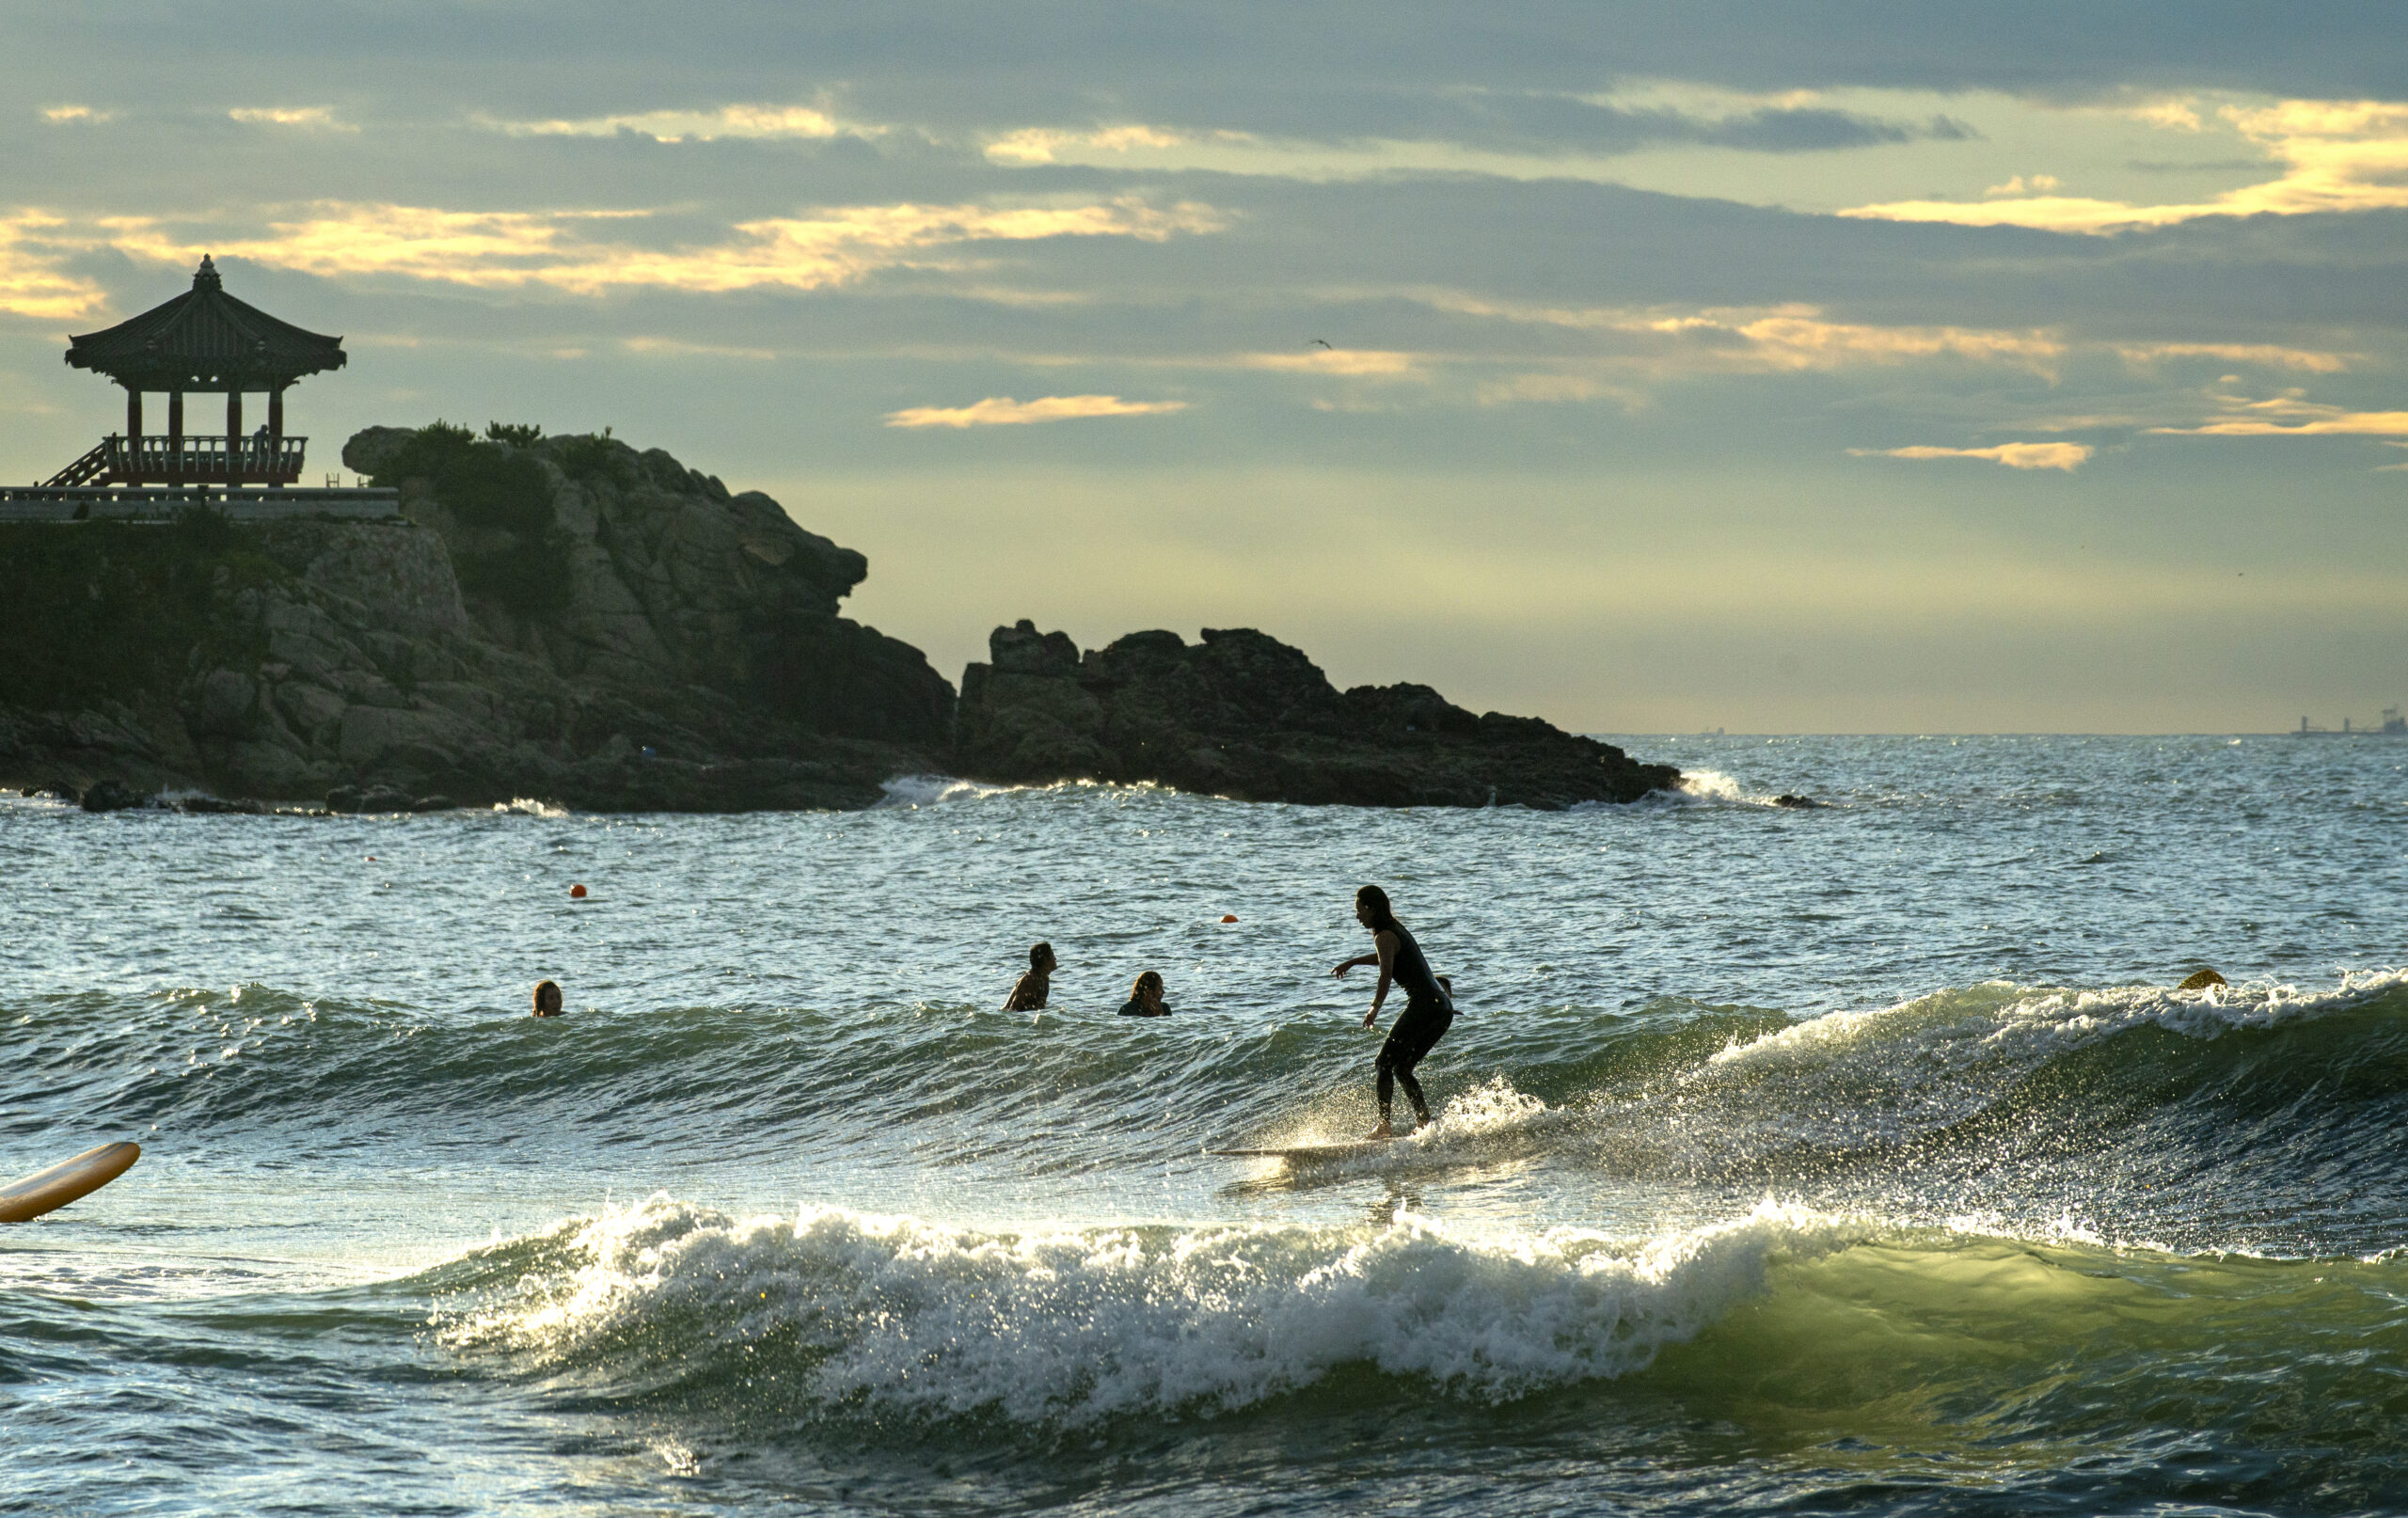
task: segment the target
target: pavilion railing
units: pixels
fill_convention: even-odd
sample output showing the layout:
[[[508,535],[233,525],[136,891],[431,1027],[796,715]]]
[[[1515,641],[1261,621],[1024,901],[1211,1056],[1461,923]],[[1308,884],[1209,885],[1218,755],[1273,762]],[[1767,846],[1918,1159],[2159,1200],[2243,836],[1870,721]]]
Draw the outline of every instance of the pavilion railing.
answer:
[[[293,484],[299,481],[304,465],[307,437],[292,435],[274,437],[259,434],[230,439],[223,435],[146,435],[132,438],[113,434],[101,445],[106,451],[105,466],[96,482],[115,484],[177,483]]]

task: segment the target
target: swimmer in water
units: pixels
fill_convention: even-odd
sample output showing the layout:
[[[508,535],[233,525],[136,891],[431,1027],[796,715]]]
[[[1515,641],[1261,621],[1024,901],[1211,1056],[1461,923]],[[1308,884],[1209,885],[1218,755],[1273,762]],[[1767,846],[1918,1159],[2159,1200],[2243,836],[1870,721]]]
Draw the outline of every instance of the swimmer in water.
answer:
[[[547,979],[538,983],[533,989],[532,1002],[532,1015],[537,1018],[557,1017],[562,1013],[562,992],[556,981]]]
[[[1059,965],[1050,942],[1039,941],[1029,950],[1030,969],[1018,979],[1003,1009],[1008,1011],[1035,1011],[1046,1008],[1050,992],[1050,975]]]
[[[1148,970],[1137,976],[1133,984],[1131,999],[1117,1011],[1120,1017],[1164,1017],[1171,1015],[1164,1001],[1164,980],[1157,972]]]
[[[1455,1012],[1448,987],[1434,976],[1415,939],[1395,917],[1385,891],[1368,884],[1356,892],[1355,911],[1358,921],[1374,934],[1375,953],[1339,963],[1331,973],[1341,978],[1353,968],[1378,965],[1379,978],[1371,1006],[1362,1021],[1373,1028],[1392,984],[1402,986],[1408,998],[1406,1010],[1397,1019],[1375,1061],[1379,1122],[1366,1141],[1392,1139],[1391,1106],[1393,1085],[1401,1083],[1421,1125],[1433,1119],[1413,1070],[1450,1028]]]

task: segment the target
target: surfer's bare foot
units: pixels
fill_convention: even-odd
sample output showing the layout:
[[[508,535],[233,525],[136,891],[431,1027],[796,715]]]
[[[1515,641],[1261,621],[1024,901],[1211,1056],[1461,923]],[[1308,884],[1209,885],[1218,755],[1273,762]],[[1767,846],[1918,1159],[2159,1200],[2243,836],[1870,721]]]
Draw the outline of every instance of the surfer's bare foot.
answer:
[[[1363,1142],[1374,1142],[1390,1140],[1396,1137],[1389,1120],[1383,1119],[1370,1133],[1366,1134]]]

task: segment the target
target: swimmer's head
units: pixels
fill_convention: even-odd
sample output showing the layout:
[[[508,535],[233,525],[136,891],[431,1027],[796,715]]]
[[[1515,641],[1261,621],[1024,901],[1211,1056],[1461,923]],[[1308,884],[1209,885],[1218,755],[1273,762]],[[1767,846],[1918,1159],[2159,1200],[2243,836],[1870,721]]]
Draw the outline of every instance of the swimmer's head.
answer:
[[[538,983],[532,990],[533,1016],[547,1017],[560,1015],[562,1008],[562,992],[554,980],[547,979]]]
[[[1162,976],[1156,972],[1149,970],[1138,973],[1132,985],[1133,996],[1142,998],[1149,991],[1156,997],[1163,995],[1164,984]]]
[[[1032,946],[1029,952],[1030,966],[1034,971],[1046,972],[1057,967],[1058,962],[1052,945],[1047,941],[1039,941]]]
[[[1394,926],[1395,921],[1389,899],[1384,890],[1375,885],[1363,885],[1356,893],[1355,905],[1358,921],[1376,931]]]

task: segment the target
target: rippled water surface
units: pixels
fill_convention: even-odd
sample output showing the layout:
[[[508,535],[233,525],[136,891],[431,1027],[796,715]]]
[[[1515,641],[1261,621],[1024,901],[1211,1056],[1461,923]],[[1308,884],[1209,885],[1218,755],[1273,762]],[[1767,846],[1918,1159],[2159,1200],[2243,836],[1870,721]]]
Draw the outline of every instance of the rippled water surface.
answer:
[[[868,814],[624,818],[515,812],[381,818],[186,816],[0,801],[0,1179],[118,1137],[142,1142],[143,1162],[101,1194],[0,1237],[0,1510],[109,1513],[1437,1510],[2401,1511],[2408,1494],[2408,741],[2364,738],[1627,739],[1693,774],[1687,796],[1565,814],[1284,808],[1090,785],[1009,792],[913,780]],[[1423,1072],[1440,1121],[1385,1152],[1294,1166],[1204,1150],[1349,1137],[1370,1123],[1369,979],[1327,971],[1369,945],[1349,907],[1362,880],[1386,884],[1463,1008]],[[1037,938],[1064,961],[1045,1013],[994,1011]],[[1171,1020],[1114,1017],[1143,968],[1166,977]],[[527,1019],[527,988],[548,975],[567,988],[566,1018]],[[2228,988],[2170,989],[2204,965]]]

